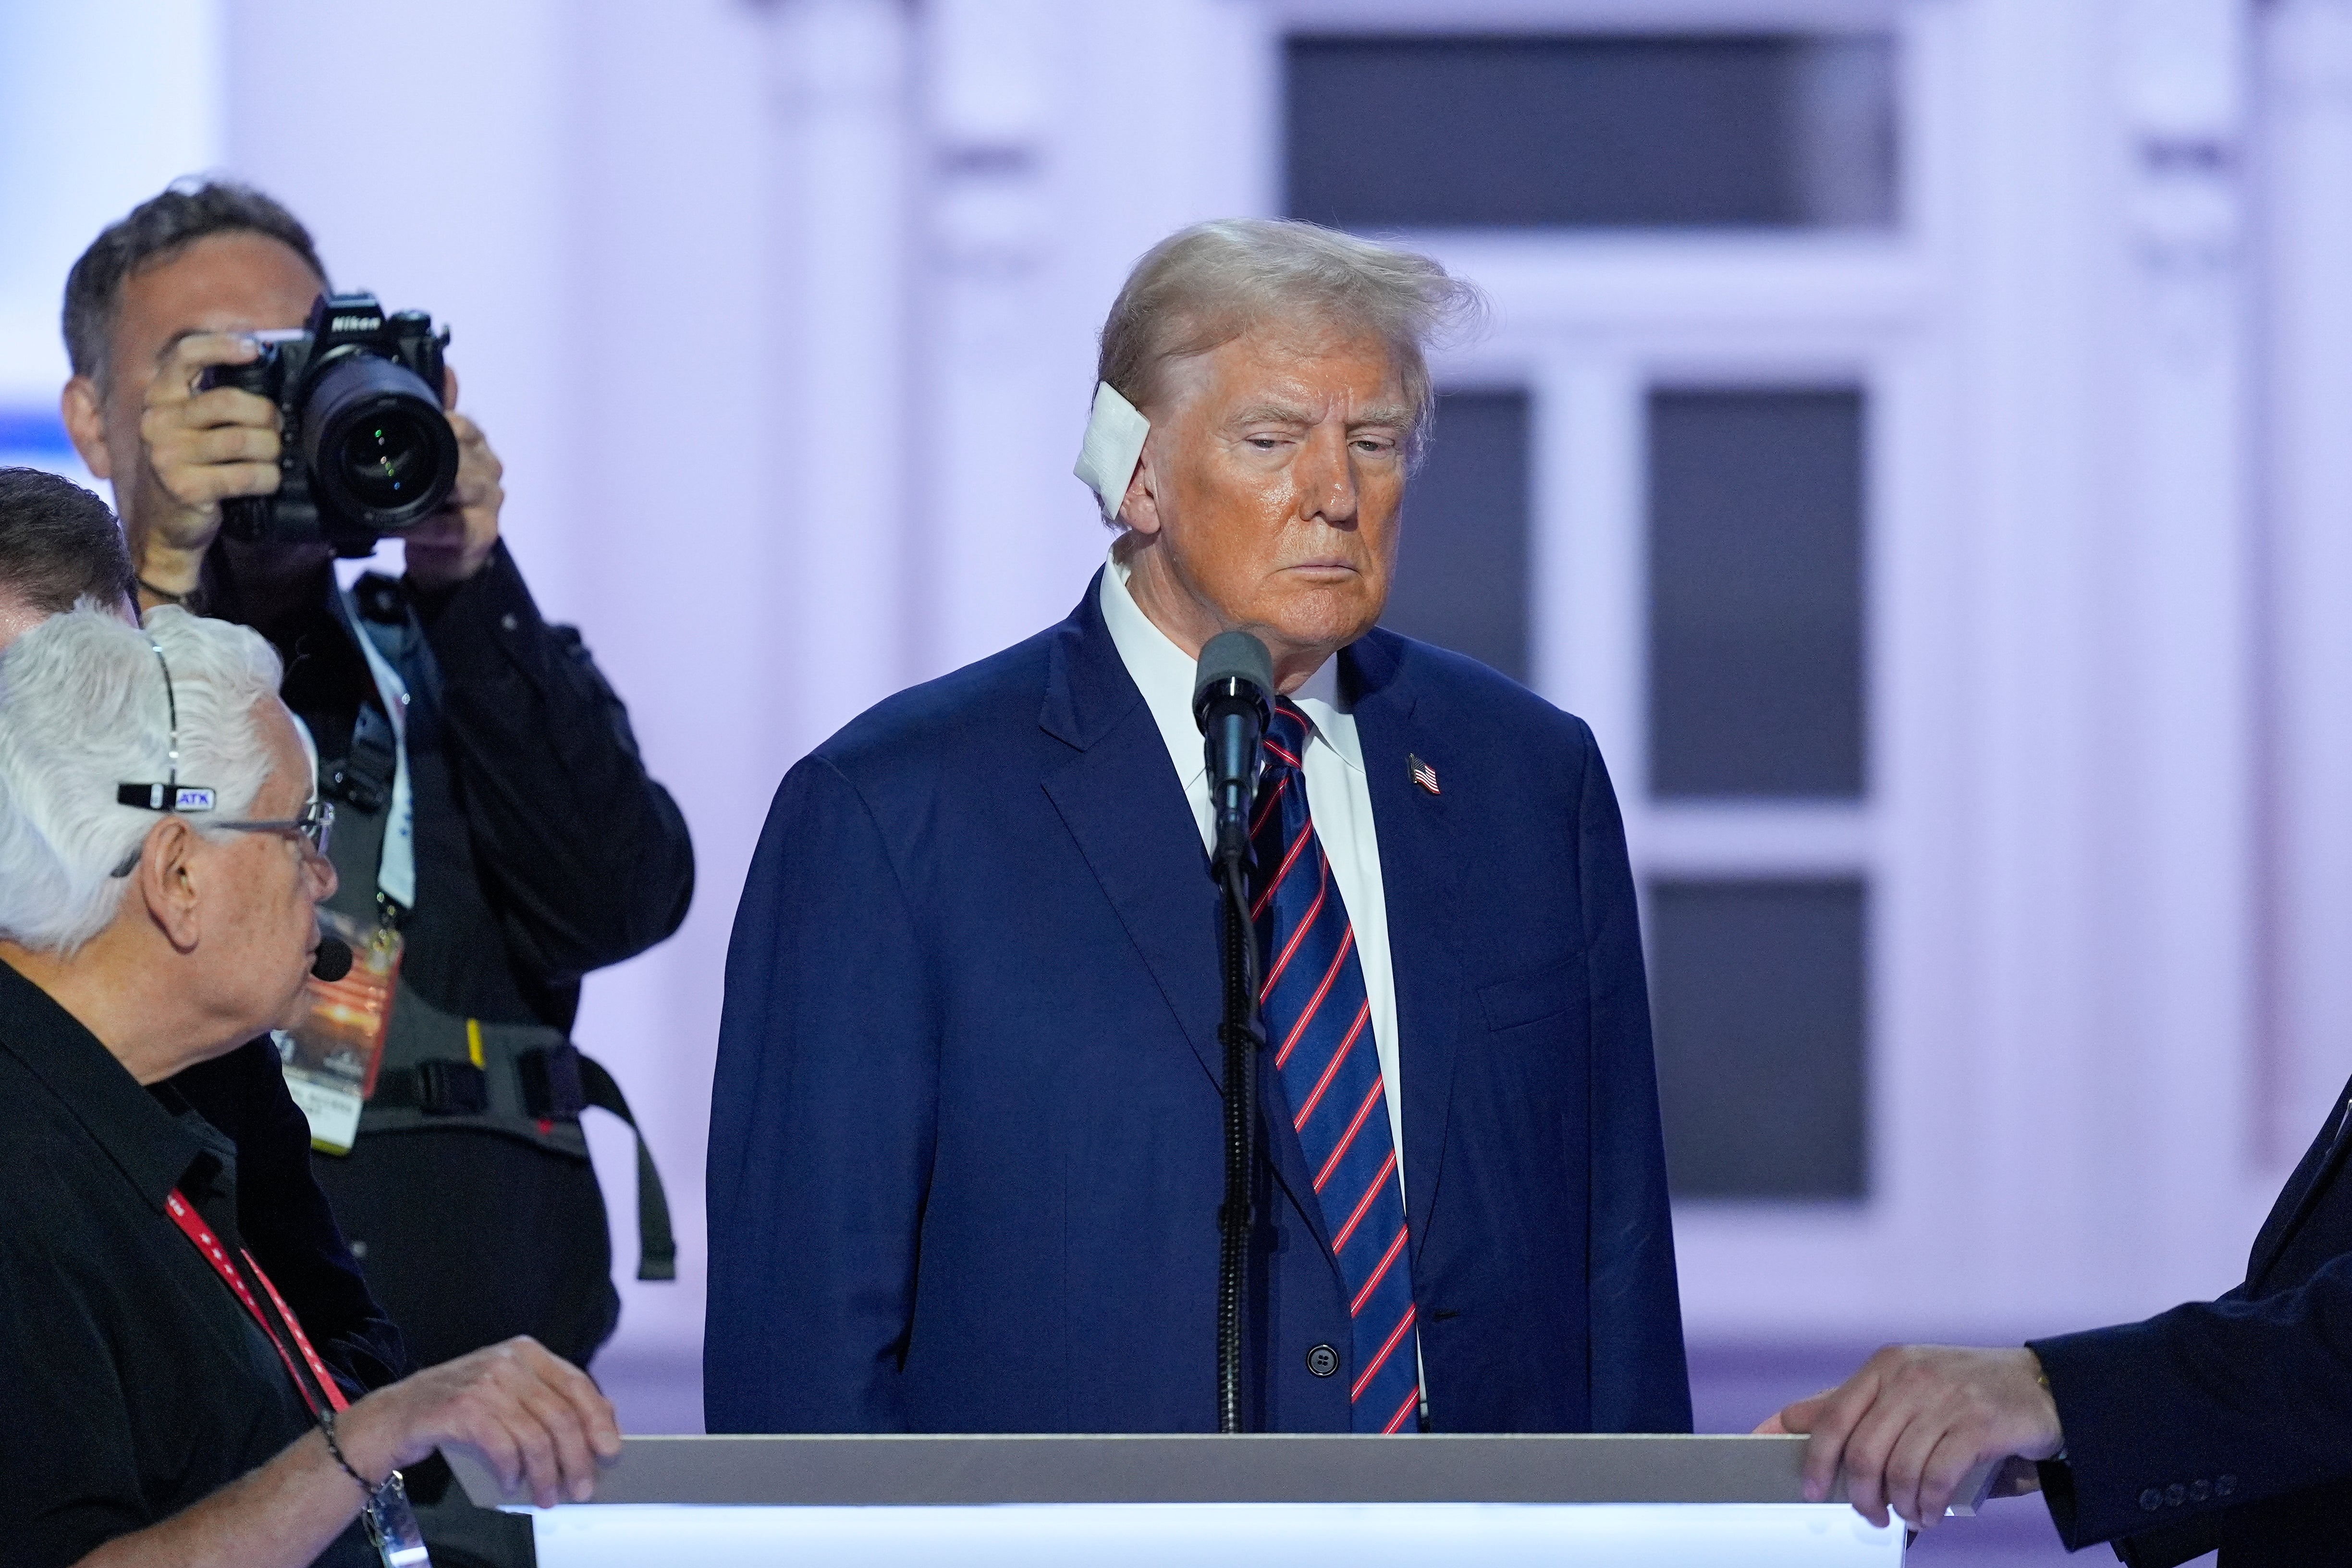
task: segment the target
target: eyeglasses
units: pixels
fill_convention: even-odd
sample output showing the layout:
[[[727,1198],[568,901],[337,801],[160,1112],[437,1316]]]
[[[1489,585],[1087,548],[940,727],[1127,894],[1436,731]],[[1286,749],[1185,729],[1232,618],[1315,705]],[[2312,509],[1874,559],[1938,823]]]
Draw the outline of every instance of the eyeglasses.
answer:
[[[333,803],[314,799],[307,804],[299,816],[282,819],[249,819],[210,822],[205,825],[207,829],[239,832],[299,833],[307,842],[308,852],[324,858],[328,853],[334,819]],[[116,879],[128,877],[143,856],[144,839],[110,874]]]
[[[169,780],[165,783],[124,783],[118,785],[117,804],[165,814],[198,814],[215,810],[217,793],[211,787],[181,784],[177,779],[178,748],[176,699],[168,663],[158,641],[149,639],[164,680],[169,722],[168,760]],[[226,831],[297,833],[306,839],[310,852],[324,857],[330,845],[334,815],[333,804],[312,798],[298,816],[282,819],[246,819],[206,823],[207,827]],[[116,879],[130,876],[143,854],[144,839],[110,874]]]
[[[283,819],[250,819],[208,823],[206,826],[215,829],[246,832],[299,833],[306,839],[311,852],[323,856],[328,852],[334,818],[334,807],[331,802],[314,799],[307,804],[299,816]]]

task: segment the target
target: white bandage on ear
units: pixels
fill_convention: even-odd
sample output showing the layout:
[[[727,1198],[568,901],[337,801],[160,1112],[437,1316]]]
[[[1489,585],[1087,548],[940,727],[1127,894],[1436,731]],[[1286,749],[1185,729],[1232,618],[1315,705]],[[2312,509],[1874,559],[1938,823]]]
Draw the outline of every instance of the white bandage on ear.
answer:
[[[1147,417],[1108,383],[1098,383],[1092,410],[1074,473],[1097,494],[1105,521],[1116,521],[1150,428]]]

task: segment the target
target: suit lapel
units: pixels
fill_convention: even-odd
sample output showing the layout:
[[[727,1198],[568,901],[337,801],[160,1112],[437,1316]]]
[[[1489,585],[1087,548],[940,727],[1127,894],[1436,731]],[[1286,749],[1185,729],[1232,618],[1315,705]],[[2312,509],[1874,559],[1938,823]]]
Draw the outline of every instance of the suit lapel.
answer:
[[[1343,652],[1342,682],[1356,721],[1378,839],[1397,1007],[1408,1219],[1417,1255],[1424,1242],[1445,1152],[1464,984],[1462,963],[1449,934],[1459,930],[1458,795],[1430,795],[1411,778],[1409,755],[1430,763],[1443,781],[1451,757],[1436,719],[1401,677],[1388,639],[1376,632]]]
[[[1215,941],[1216,901],[1193,817],[1147,704],[1120,660],[1098,610],[1099,576],[1050,648],[1047,689],[1040,725],[1077,751],[1042,778],[1045,792],[1067,827],[1213,1083],[1221,1079],[1221,1050],[1216,1038],[1221,989]]]
[[[2352,1143],[2352,1083],[2338,1096],[2336,1110],[2286,1184],[2256,1238],[2249,1265],[2246,1288],[2258,1292],[2262,1282],[2311,1211]]]
[[[1051,647],[1041,727],[1077,750],[1075,756],[1047,772],[1041,783],[1139,954],[1212,1084],[1223,1090],[1223,1047],[1216,1037],[1222,1011],[1218,902],[1197,826],[1160,730],[1100,617],[1097,578]],[[1270,1062],[1260,1070],[1261,1110],[1272,1168],[1306,1223],[1328,1254],[1328,1233]]]

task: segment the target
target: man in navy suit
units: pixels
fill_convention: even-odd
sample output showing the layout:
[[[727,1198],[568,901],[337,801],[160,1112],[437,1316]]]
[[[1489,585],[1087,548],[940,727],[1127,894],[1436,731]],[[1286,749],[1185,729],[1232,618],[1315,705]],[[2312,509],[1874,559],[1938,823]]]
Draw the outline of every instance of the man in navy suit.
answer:
[[[1068,620],[986,660],[877,705],[791,770],[776,796],[745,888],[730,954],[709,1166],[711,1249],[705,1409],[711,1431],[1201,1431],[1215,1429],[1214,1300],[1222,1186],[1219,899],[1205,854],[1211,818],[1202,740],[1189,710],[1196,656],[1211,636],[1246,627],[1268,645],[1282,700],[1267,740],[1249,885],[1266,971],[1247,1415],[1251,1429],[1290,1431],[1688,1431],[1690,1418],[1635,900],[1614,795],[1588,727],[1474,661],[1381,630],[1407,474],[1433,407],[1423,343],[1478,301],[1432,261],[1302,224],[1229,220],[1180,232],[1138,263],[1104,327],[1097,414],[1080,466],[1122,532]]]
[[[2054,1336],[2015,1349],[1889,1345],[1839,1387],[1795,1403],[1768,1420],[1762,1430],[1807,1433],[1806,1489],[1817,1500],[1839,1491],[1882,1525],[1892,1511],[1919,1529],[1933,1524],[1974,1468],[2007,1458],[1996,1488],[2000,1494],[2042,1490],[2061,1539],[2071,1551],[2105,1541],[2133,1568],[2167,1568],[2219,1549],[2221,1568],[2296,1568],[2352,1561],[2352,1450],[2345,1436],[2352,1414],[2352,1191],[2343,1173],[2352,1143],[2352,1084],[2276,1200],[2252,1247],[2245,1280],[2216,1300],[2185,1303],[2142,1321]]]

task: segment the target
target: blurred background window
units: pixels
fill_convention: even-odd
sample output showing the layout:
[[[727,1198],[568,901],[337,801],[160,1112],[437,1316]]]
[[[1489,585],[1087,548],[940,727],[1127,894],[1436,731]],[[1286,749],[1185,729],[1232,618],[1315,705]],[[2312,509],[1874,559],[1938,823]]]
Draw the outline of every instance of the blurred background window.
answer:
[[[1528,680],[1529,398],[1524,391],[1458,391],[1440,395],[1433,444],[1410,481],[1395,582],[1382,622],[1392,629],[1468,655],[1523,683]]]
[[[1653,391],[1648,406],[1650,787],[1659,798],[1767,796],[1852,799],[1864,793],[1862,454],[1864,401],[1858,389]]]
[[[1646,398],[1648,794],[1655,801],[1739,827],[1740,808],[1760,801],[1860,805],[1865,790],[1864,396],[1859,388],[1651,389]],[[1652,879],[1644,907],[1671,1188],[1681,1200],[1863,1200],[1867,1194],[1867,885],[1862,876],[1696,879],[1685,874]]]
[[[1647,915],[1661,1093],[1672,1191],[1681,1199],[1856,1200],[1866,1195],[1864,885],[1859,879],[1658,880],[1649,886]]]
[[[1891,226],[1896,218],[1893,47],[1881,36],[1292,36],[1286,47],[1286,209],[1293,216],[1366,231],[1402,227]]]

